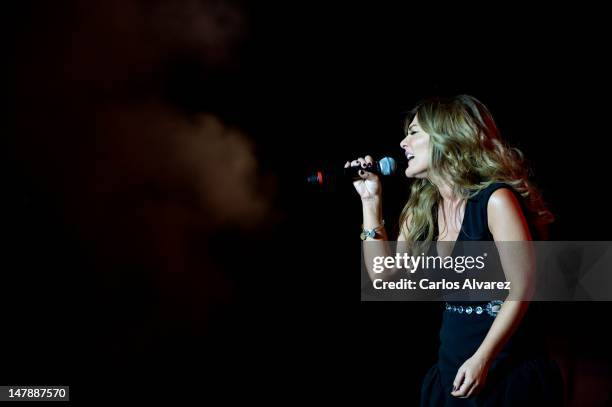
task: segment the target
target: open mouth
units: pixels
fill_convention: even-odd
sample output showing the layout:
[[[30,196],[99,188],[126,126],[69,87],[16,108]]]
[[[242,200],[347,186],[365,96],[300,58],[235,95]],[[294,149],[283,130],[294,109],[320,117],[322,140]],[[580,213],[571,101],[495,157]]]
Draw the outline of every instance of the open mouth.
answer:
[[[406,152],[406,157],[408,161],[409,161],[415,157],[415,155],[410,153]]]

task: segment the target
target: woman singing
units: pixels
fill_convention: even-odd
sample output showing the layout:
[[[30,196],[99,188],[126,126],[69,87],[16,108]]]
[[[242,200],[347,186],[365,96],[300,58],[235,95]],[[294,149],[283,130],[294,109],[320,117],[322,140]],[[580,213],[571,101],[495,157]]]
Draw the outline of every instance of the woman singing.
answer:
[[[545,239],[545,226],[553,220],[538,192],[528,179],[528,172],[520,152],[504,144],[492,116],[483,104],[471,96],[462,95],[449,99],[429,99],[417,105],[405,121],[405,137],[400,144],[409,162],[404,175],[414,179],[409,199],[401,214],[398,242],[443,242],[470,241],[523,242]],[[530,333],[528,313],[529,301],[506,300],[486,303],[444,303],[437,363],[426,373],[422,386],[421,406],[489,406],[562,405],[562,381],[556,365],[545,357],[543,350]],[[382,217],[381,186],[378,176],[370,172],[360,170],[360,178],[353,183],[362,200],[364,237],[368,240],[388,240]],[[505,274],[512,283],[512,298],[530,298],[533,288],[532,278],[521,260],[499,249],[499,258]],[[346,163],[344,167],[373,165],[372,157],[367,156]]]

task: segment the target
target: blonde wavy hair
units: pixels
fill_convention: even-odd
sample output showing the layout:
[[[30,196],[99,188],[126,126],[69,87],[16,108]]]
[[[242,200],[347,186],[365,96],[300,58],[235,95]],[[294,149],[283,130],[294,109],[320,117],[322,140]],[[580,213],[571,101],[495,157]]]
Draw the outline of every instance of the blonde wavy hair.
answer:
[[[407,230],[406,240],[413,242],[429,242],[433,240],[439,204],[443,201],[438,189],[429,179],[433,175],[450,183],[456,196],[466,200],[494,182],[503,182],[508,184],[523,197],[527,220],[536,228],[540,238],[547,236],[547,225],[555,219],[546,206],[539,191],[529,180],[529,171],[521,151],[504,143],[491,114],[485,105],[472,96],[460,95],[450,98],[430,98],[419,103],[407,116],[404,126],[405,133],[416,115],[421,128],[430,135],[431,155],[429,159],[429,177],[413,181],[409,199],[400,215],[400,231]]]

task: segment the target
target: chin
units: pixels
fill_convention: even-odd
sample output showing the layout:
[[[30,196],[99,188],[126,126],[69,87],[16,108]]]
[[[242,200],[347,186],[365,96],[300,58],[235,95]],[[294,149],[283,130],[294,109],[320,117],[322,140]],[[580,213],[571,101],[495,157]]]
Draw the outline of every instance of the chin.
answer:
[[[408,178],[414,178],[419,179],[426,178],[427,176],[427,172],[425,171],[421,171],[415,172],[413,168],[412,170],[409,166],[405,171],[405,176]]]

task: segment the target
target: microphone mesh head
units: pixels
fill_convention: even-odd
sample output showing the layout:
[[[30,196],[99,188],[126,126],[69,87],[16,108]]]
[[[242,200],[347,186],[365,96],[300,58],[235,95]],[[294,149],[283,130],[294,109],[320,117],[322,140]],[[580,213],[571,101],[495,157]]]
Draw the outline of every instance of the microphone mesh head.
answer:
[[[380,160],[379,161],[379,165],[381,174],[386,176],[394,174],[396,170],[396,162],[393,158],[389,157],[385,157]]]

